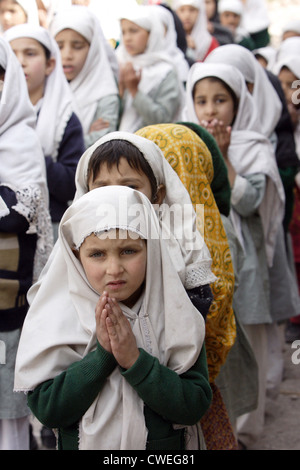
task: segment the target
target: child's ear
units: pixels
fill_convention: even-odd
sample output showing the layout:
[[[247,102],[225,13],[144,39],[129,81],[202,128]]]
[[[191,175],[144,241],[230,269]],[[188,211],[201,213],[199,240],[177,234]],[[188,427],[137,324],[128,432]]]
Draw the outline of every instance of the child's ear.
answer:
[[[48,59],[46,65],[46,76],[49,76],[52,72],[54,69],[56,65],[56,61],[55,58],[51,57],[53,58]]]

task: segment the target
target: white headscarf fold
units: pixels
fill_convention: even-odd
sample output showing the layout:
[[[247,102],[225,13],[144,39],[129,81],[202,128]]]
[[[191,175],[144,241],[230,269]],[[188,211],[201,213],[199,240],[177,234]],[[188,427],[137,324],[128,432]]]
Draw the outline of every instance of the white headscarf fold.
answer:
[[[90,44],[88,55],[83,68],[76,78],[70,82],[70,86],[75,98],[76,107],[78,116],[82,124],[84,133],[87,134],[93,121],[99,100],[104,97],[110,95],[118,95],[118,90],[116,81],[108,55],[107,48],[110,47],[104,36],[99,22],[95,15],[84,6],[75,5],[67,9],[58,11],[50,27],[51,34],[55,37],[60,32],[65,29],[71,29],[82,35]]]
[[[74,110],[73,99],[71,91],[62,69],[60,53],[56,42],[45,28],[41,27],[34,27],[28,24],[19,25],[9,29],[4,36],[6,40],[10,42],[15,39],[24,38],[30,38],[37,41],[49,50],[51,57],[55,59],[55,67],[51,74],[46,78],[44,93],[41,106],[39,109],[39,114],[36,129],[42,145],[43,151],[45,156],[50,156],[56,162],[59,146],[64,134],[66,126]]]
[[[189,69],[189,65],[185,58],[183,53],[181,49],[177,46],[177,31],[176,33],[174,18],[171,12],[166,8],[160,5],[153,5],[152,8],[154,8],[162,22],[166,30],[164,38],[164,49],[170,56],[176,68],[178,75],[183,82],[186,82],[188,74]]]
[[[170,71],[175,70],[172,60],[164,49],[164,30],[163,25],[157,14],[152,6],[146,6],[136,5],[127,9],[123,9],[120,15],[120,19],[127,19],[150,32],[146,49],[142,54],[133,56],[128,53],[122,43],[122,37],[121,42],[116,51],[116,54],[120,65],[130,62],[137,71],[142,71],[141,80],[138,87],[141,92],[147,94],[161,83]],[[132,95],[126,97],[124,108],[119,128],[122,131],[135,131],[141,127],[142,123],[142,119],[135,110],[132,105]],[[180,90],[181,83],[178,78],[179,87]]]
[[[164,241],[161,236],[159,223],[151,203],[143,194],[126,187],[112,186],[93,190],[76,201],[65,213],[60,224],[59,237],[61,255],[64,259],[68,286],[63,286],[54,265],[50,267],[37,296],[27,315],[21,336],[16,365],[15,390],[30,391],[41,383],[58,375],[75,362],[81,359],[96,348],[95,307],[100,295],[90,287],[80,262],[72,252],[72,248],[78,245],[92,233],[100,233],[107,229],[120,227],[120,218],[122,228],[137,234],[147,240],[147,267],[145,289],[142,299],[131,309],[120,303],[123,312],[129,320],[137,341],[137,345],[159,359],[162,364],[180,374],[190,369],[198,358],[203,344],[205,332],[204,320],[191,303],[174,268]],[[101,392],[81,419],[79,449],[105,449],[144,450],[146,446],[147,432],[145,424],[142,401],[134,390],[121,375],[117,366],[107,379]],[[124,213],[124,202],[128,208]],[[104,207],[112,209],[103,211]]]
[[[37,4],[35,0],[16,0],[16,1],[21,7],[24,11],[27,16],[27,23],[31,24],[33,26],[38,26],[39,24],[39,18]]]
[[[4,39],[0,38],[0,65],[6,71],[0,105],[0,152],[1,156],[0,173],[0,184],[10,187],[15,193],[17,198],[17,205],[13,208],[27,219],[29,226],[28,233],[37,233],[37,247],[34,266],[34,279],[36,279],[47,260],[52,247],[52,229],[50,216],[48,210],[48,193],[45,162],[41,146],[35,130],[35,115],[34,110],[30,102],[24,73],[17,59],[10,46]]]
[[[267,178],[265,195],[259,209],[264,235],[267,258],[270,266],[272,265],[277,233],[281,226],[284,214],[285,197],[282,182],[279,174],[274,152],[270,141],[260,131],[260,125],[254,101],[247,89],[244,78],[240,71],[233,66],[225,64],[203,63],[205,64],[194,64],[191,69],[187,85],[187,105],[186,110],[187,120],[198,123],[198,119],[195,111],[192,94],[195,83],[204,78],[212,76],[221,79],[233,90],[239,101],[238,111],[232,128],[231,141],[228,151],[228,156],[237,174],[244,176],[256,173],[263,173]],[[234,222],[237,234],[240,234],[239,217],[234,210]]]
[[[196,61],[202,61],[205,57],[209,49],[212,39],[212,37],[207,28],[207,18],[205,4],[203,0],[174,0],[172,8],[176,11],[180,7],[185,5],[189,5],[199,10],[198,16],[195,24],[191,33],[191,36],[195,43],[196,47]]]
[[[206,59],[205,63],[222,63],[234,66],[243,74],[245,81],[254,85],[252,96],[253,96],[260,120],[260,130],[267,138],[271,136],[280,119],[282,111],[282,104],[278,95],[267,75],[265,70],[250,51],[244,47],[236,44],[225,45],[212,51]]]

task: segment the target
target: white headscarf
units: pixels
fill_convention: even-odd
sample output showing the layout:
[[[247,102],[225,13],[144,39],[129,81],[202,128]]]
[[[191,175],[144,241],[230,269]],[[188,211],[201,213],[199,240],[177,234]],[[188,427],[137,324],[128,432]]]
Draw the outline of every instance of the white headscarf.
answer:
[[[273,68],[273,72],[278,75],[283,67],[286,67],[297,77],[295,85],[295,97],[298,101],[300,96],[299,95],[299,83],[297,83],[300,79],[300,53],[296,55],[290,55],[278,62],[276,64]],[[298,157],[300,160],[300,119],[294,132],[294,136],[296,145],[296,149]]]
[[[234,66],[243,74],[245,81],[254,84],[252,95],[259,115],[260,123],[260,130],[267,138],[271,136],[280,119],[282,111],[282,104],[278,95],[267,75],[265,70],[250,51],[244,47],[236,44],[225,45],[212,51],[204,62],[211,63],[222,63]]]
[[[37,4],[35,0],[16,0],[16,1],[21,7],[24,11],[27,17],[27,23],[31,24],[33,26],[38,26],[39,24],[39,20]]]
[[[281,43],[278,48],[275,62],[274,67],[276,67],[276,62],[280,62],[290,56],[298,55],[299,57],[300,53],[300,37],[290,37],[281,42]]]
[[[242,24],[241,26],[245,28],[250,34],[259,32],[268,28],[270,22],[266,0],[245,0],[244,3],[244,11],[242,20]]]
[[[142,71],[141,78],[138,89],[145,94],[149,94],[151,90],[156,88],[162,82],[169,72],[175,69],[171,59],[164,48],[164,30],[162,22],[158,18],[152,6],[135,5],[127,9],[123,9],[120,15],[120,19],[126,19],[136,24],[150,33],[145,51],[141,54],[133,56],[127,52],[122,42],[122,37],[120,44],[117,49],[116,53],[120,66],[129,62],[131,62],[137,71]],[[130,131],[134,132],[142,126],[142,119],[135,110],[132,105],[132,96],[126,96],[124,108],[119,128],[122,131]],[[181,85],[180,81],[178,78],[179,89]]]
[[[104,36],[99,22],[95,15],[84,6],[75,5],[70,8],[65,10],[59,10],[50,26],[51,33],[54,37],[60,32],[65,29],[72,29],[82,35],[90,44],[89,52],[83,68],[76,78],[70,82],[70,86],[75,98],[76,106],[78,115],[83,127],[84,134],[87,134],[94,118],[99,100],[104,97],[110,95],[118,95],[118,90],[117,85],[107,53],[107,41]]]
[[[15,39],[24,38],[30,38],[37,41],[49,50],[51,57],[55,59],[55,67],[51,74],[46,78],[44,93],[41,104],[36,110],[39,112],[36,129],[42,145],[43,151],[45,156],[50,156],[56,162],[59,146],[64,134],[66,126],[74,110],[73,99],[69,85],[65,77],[61,63],[61,56],[56,42],[47,30],[40,26],[34,27],[28,24],[23,25],[19,25],[9,29],[4,36],[6,40],[10,42]]]
[[[160,5],[153,5],[152,8],[154,8],[166,29],[166,32],[164,38],[164,49],[170,56],[176,68],[178,75],[183,82],[186,82],[189,69],[189,65],[185,58],[183,53],[181,49],[177,46],[177,31],[176,33],[174,18],[171,12],[166,8]]]
[[[274,153],[271,143],[260,131],[260,125],[254,101],[247,89],[243,75],[233,66],[225,64],[203,63],[205,64],[194,64],[190,70],[189,78],[187,84],[187,120],[198,123],[198,119],[195,111],[192,94],[195,83],[204,78],[212,76],[221,79],[233,90],[239,101],[238,111],[232,128],[231,141],[228,151],[228,156],[237,174],[242,176],[257,173],[263,173],[267,178],[267,184],[264,198],[259,208],[261,220],[263,227],[268,264],[272,265],[273,256],[277,233],[282,223],[284,211],[285,196]],[[238,235],[240,235],[238,216],[234,210],[234,223]]]
[[[175,11],[180,7],[186,5],[190,5],[199,10],[199,13],[195,24],[191,33],[191,36],[195,43],[196,47],[196,61],[202,61],[205,57],[212,41],[212,37],[207,28],[207,18],[205,4],[203,0],[174,0],[173,4],[173,8]]]
[[[25,217],[29,224],[28,233],[36,233],[38,238],[34,267],[34,279],[36,279],[47,260],[52,247],[52,229],[50,216],[48,210],[48,193],[45,162],[41,146],[35,130],[35,114],[29,98],[25,76],[20,64],[10,46],[4,39],[0,38],[0,64],[5,71],[4,85],[0,103],[0,152],[1,156],[0,173],[0,182],[14,191],[17,198],[17,204],[13,209]]]
[[[53,264],[47,274],[38,295],[30,309],[25,320],[16,361],[15,390],[31,391],[41,383],[56,376],[81,359],[96,348],[95,309],[100,294],[93,290],[88,282],[81,264],[72,251],[75,246],[79,246],[86,237],[93,233],[101,233],[112,228],[121,228],[137,234],[147,240],[147,264],[145,290],[142,299],[131,309],[120,303],[123,312],[131,324],[138,346],[159,359],[160,363],[181,375],[193,366],[201,351],[205,333],[204,320],[191,303],[174,268],[164,241],[161,236],[158,219],[150,202],[143,194],[126,187],[113,186],[93,190],[74,203],[65,213],[60,224],[59,237],[61,253],[65,261],[67,288],[63,288]],[[81,419],[79,429],[79,450],[142,450],[146,448],[147,432],[144,416],[144,404],[135,391],[122,376],[117,366],[106,380],[101,392]]]

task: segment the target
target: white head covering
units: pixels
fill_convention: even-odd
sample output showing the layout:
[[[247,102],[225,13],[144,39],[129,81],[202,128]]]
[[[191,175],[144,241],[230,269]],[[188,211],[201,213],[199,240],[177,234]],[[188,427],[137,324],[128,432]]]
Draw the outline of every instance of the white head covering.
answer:
[[[242,16],[244,8],[242,2],[239,0],[219,0],[218,5],[218,13],[222,13],[226,11],[229,11],[241,16]]]
[[[273,63],[275,62],[277,51],[274,47],[270,46],[265,46],[267,47],[262,47],[254,50],[252,51],[254,55],[254,56],[259,55],[263,57],[266,60],[267,64],[267,68],[268,70],[272,70]]]
[[[195,24],[191,33],[191,38],[195,41],[196,47],[196,61],[202,61],[205,57],[212,41],[212,37],[207,28],[207,18],[205,4],[203,0],[174,0],[173,4],[173,8],[175,11],[180,7],[186,5],[190,5],[199,10],[199,13]]]
[[[283,67],[286,67],[297,77],[295,85],[295,97],[299,102],[299,83],[297,83],[300,79],[300,54],[296,55],[290,55],[275,64],[273,71],[278,76]],[[300,119],[294,131],[294,135],[298,157],[300,160]]]
[[[21,7],[23,9],[27,16],[27,23],[28,23],[34,26],[38,26],[39,24],[39,20],[37,4],[35,0],[16,0],[16,1]]]
[[[256,33],[268,28],[270,23],[267,5],[265,0],[246,0],[244,3],[244,9],[242,21],[242,27],[246,29],[250,34]]]
[[[296,19],[298,18],[294,19],[290,19],[287,23],[285,23],[282,29],[282,33],[289,32],[294,32],[300,35],[300,19]]]
[[[42,283],[38,296],[28,312],[23,329],[17,357],[15,381],[15,390],[30,391],[41,383],[56,376],[81,359],[96,348],[95,307],[100,295],[91,288],[79,261],[72,252],[72,248],[79,246],[88,235],[119,227],[132,232],[147,240],[147,264],[145,290],[142,297],[132,309],[120,303],[123,312],[131,324],[138,346],[159,359],[160,363],[181,375],[193,366],[199,355],[203,344],[205,332],[204,320],[191,303],[174,268],[164,241],[161,236],[158,219],[150,202],[143,194],[126,187],[112,186],[93,190],[74,203],[65,213],[60,224],[59,237],[61,253],[65,261],[67,288],[63,288],[53,264]],[[143,411],[144,405],[138,395],[122,376],[117,366],[106,380],[101,392],[81,419],[79,429],[79,449],[144,450],[146,446],[147,432]]]
[[[118,90],[117,85],[107,53],[107,41],[104,36],[99,22],[95,15],[84,6],[75,5],[70,8],[62,11],[58,11],[50,27],[51,34],[55,37],[60,32],[65,29],[73,29],[84,37],[90,44],[89,52],[84,66],[79,75],[70,82],[70,86],[75,98],[78,116],[82,124],[84,133],[87,134],[94,118],[99,100],[105,96],[118,94]]]
[[[0,104],[0,152],[1,156],[0,173],[0,184],[10,187],[15,193],[17,198],[17,204],[13,209],[25,217],[29,224],[28,233],[36,233],[38,238],[34,267],[34,279],[38,276],[49,255],[52,245],[52,229],[50,216],[48,210],[48,190],[47,186],[45,162],[41,147],[35,129],[35,113],[29,99],[25,76],[20,64],[10,46],[4,39],[0,38],[0,64],[5,71],[5,79]]]
[[[37,123],[37,132],[41,142],[43,150],[45,156],[51,156],[54,161],[56,161],[58,151],[60,143],[63,137],[66,126],[74,110],[73,99],[72,93],[63,71],[60,54],[57,44],[48,31],[42,27],[34,27],[28,24],[19,25],[9,29],[4,36],[6,40],[10,42],[15,39],[24,38],[30,38],[36,40],[50,51],[51,57],[55,59],[55,67],[52,72],[46,79],[43,98],[37,109],[39,113]]]
[[[166,8],[160,5],[153,5],[152,7],[157,13],[163,24],[166,29],[166,32],[164,38],[164,45],[163,49],[169,54],[176,68],[178,75],[183,82],[186,82],[189,69],[189,65],[185,58],[183,53],[181,49],[177,46],[177,31],[176,33],[174,18],[171,12]]]
[[[142,70],[141,80],[138,87],[144,94],[148,94],[151,90],[156,88],[164,79],[171,70],[174,70],[173,62],[164,47],[164,28],[162,23],[157,16],[156,10],[151,6],[134,5],[127,9],[123,9],[120,15],[120,19],[126,19],[136,24],[150,33],[145,51],[141,54],[133,56],[127,52],[122,42],[122,38],[119,46],[116,51],[117,57],[120,65],[131,62],[136,70]],[[120,131],[130,131],[134,132],[142,126],[142,119],[135,110],[132,105],[132,95],[126,97],[124,109],[119,127]]]
[[[187,120],[198,123],[198,119],[195,111],[192,94],[195,83],[204,78],[212,76],[221,79],[233,90],[239,101],[238,111],[232,128],[231,141],[228,151],[228,156],[236,172],[241,176],[257,173],[264,173],[268,179],[264,198],[259,208],[264,234],[266,250],[269,265],[272,265],[273,256],[277,233],[283,219],[284,211],[285,196],[274,153],[271,143],[260,131],[260,125],[254,101],[247,89],[243,75],[233,66],[225,64],[203,63],[205,64],[195,64],[191,67],[187,87]],[[234,211],[235,216],[233,221],[238,235],[240,235],[239,223],[237,215]]]
[[[211,63],[221,63],[235,66],[243,74],[245,81],[255,85],[252,93],[259,116],[261,126],[260,127],[261,133],[267,137],[271,136],[280,119],[282,111],[282,104],[278,95],[267,75],[265,70],[250,51],[244,47],[236,44],[225,45],[212,51],[204,62]]]
[[[278,48],[276,57],[276,61],[274,65],[275,66],[276,66],[276,62],[280,62],[281,60],[285,60],[287,57],[296,55],[300,55],[300,37],[290,37],[281,42],[281,43]]]

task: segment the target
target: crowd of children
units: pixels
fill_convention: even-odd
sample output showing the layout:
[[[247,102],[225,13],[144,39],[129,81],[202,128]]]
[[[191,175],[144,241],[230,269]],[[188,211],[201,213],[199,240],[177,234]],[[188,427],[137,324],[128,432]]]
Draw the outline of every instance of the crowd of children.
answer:
[[[101,1],[0,0],[0,158],[0,344],[4,356],[0,362],[0,450],[27,450],[35,448],[31,422],[34,416],[58,450],[234,450],[251,448],[263,433],[268,400],[276,400],[283,375],[283,341],[300,340],[300,107],[300,22],[294,19],[283,28],[281,43],[275,49],[270,42],[268,12],[262,0],[174,0],[168,3],[121,0],[106,14]]]

